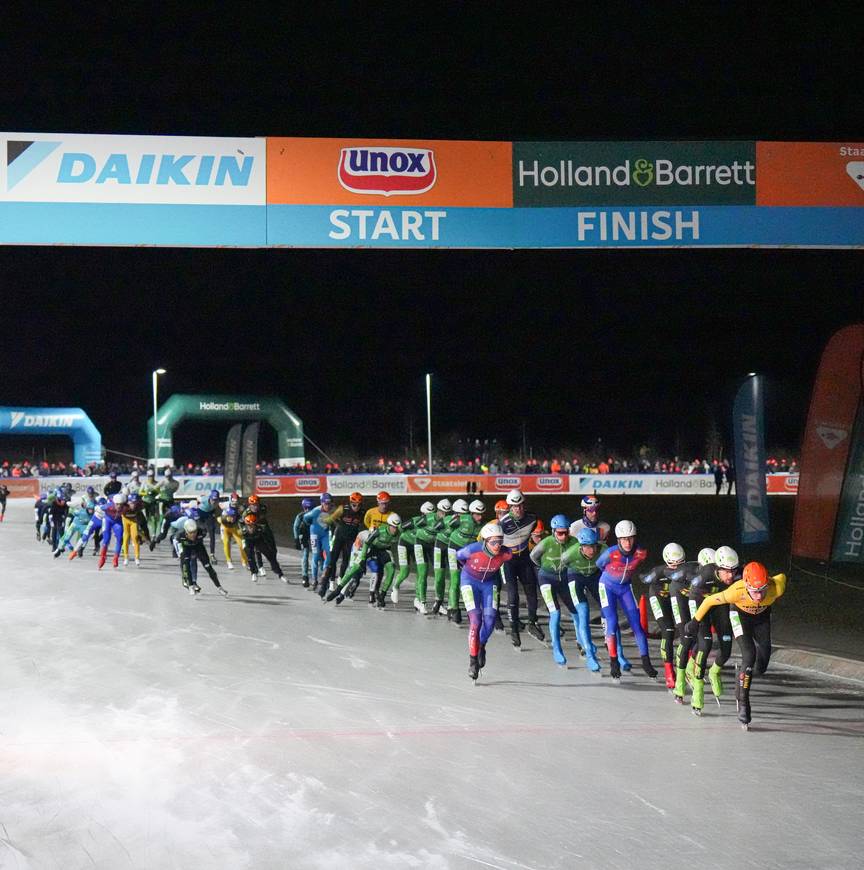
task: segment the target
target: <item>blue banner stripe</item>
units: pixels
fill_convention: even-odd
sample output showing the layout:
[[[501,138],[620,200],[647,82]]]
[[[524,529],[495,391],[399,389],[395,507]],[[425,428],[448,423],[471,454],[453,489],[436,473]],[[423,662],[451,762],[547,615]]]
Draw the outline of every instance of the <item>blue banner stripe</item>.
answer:
[[[33,244],[193,246],[228,246],[261,247],[266,245],[266,206],[55,203],[0,203],[0,244]]]
[[[268,247],[281,246],[328,248],[581,248],[688,247],[864,247],[864,208],[800,208],[745,206],[714,206],[566,208],[470,208],[387,206],[197,205],[0,202],[0,244],[41,244]]]

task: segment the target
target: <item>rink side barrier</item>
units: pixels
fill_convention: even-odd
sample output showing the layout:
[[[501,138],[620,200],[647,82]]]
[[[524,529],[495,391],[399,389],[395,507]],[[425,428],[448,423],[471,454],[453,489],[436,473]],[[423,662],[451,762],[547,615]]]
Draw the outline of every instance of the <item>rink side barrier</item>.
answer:
[[[531,495],[553,494],[668,495],[714,495],[717,489],[712,474],[603,475],[552,474],[544,475],[458,475],[357,474],[353,475],[259,475],[256,479],[256,493],[268,497],[315,496],[327,491],[338,497],[346,497],[355,490],[365,496],[374,496],[383,489],[395,496],[427,494],[432,501],[441,496],[481,493],[491,496],[505,493],[516,487]],[[37,479],[2,479],[10,489],[10,497],[35,497],[40,490],[52,490],[68,481],[81,493],[89,484],[101,492],[108,480],[108,476],[76,477],[51,476]],[[175,498],[205,498],[212,489],[222,490],[222,476],[177,476],[180,485]],[[797,494],[798,474],[779,473],[765,475],[768,495],[793,495]],[[125,483],[129,480],[129,475],[120,475],[118,479]]]

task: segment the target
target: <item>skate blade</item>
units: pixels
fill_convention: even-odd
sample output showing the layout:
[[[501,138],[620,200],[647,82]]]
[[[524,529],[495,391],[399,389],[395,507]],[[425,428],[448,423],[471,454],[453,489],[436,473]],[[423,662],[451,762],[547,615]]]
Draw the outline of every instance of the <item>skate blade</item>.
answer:
[[[743,731],[748,732],[750,731],[750,725],[748,724],[741,723],[741,727]]]
[[[702,710],[700,709],[695,708],[691,708],[691,712],[694,717],[701,718],[702,716]]]
[[[721,704],[720,698],[715,696],[715,700],[717,704],[718,708],[719,706],[720,708]]]

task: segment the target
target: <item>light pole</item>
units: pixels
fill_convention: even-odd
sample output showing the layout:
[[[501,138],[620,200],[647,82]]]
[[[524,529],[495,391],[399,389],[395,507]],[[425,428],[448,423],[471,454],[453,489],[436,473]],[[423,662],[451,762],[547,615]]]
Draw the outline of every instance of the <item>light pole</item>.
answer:
[[[154,453],[154,472],[158,471],[158,428],[157,421],[158,399],[158,376],[166,373],[166,369],[158,368],[152,372],[153,421]]]
[[[425,377],[426,381],[426,395],[427,417],[428,460],[428,472],[431,476],[433,472],[432,459],[432,445],[431,422],[431,374],[427,373]]]

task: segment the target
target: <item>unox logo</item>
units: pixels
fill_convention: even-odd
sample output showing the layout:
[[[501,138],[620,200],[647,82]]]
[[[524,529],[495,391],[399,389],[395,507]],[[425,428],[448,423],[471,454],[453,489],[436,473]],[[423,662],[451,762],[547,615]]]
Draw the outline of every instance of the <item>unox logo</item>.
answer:
[[[427,192],[434,186],[437,176],[434,153],[431,149],[417,149],[393,147],[355,147],[342,149],[338,170],[339,183],[346,189],[357,194],[402,195],[413,195]]]
[[[297,490],[304,491],[313,491],[318,489],[320,485],[319,478],[299,478],[295,480],[295,486]]]
[[[273,478],[258,478],[256,488],[259,490],[272,490],[280,488],[280,480]]]
[[[564,478],[557,476],[541,476],[537,478],[536,483],[538,490],[545,491],[561,491],[564,487]]]
[[[784,486],[787,491],[797,492],[798,488],[799,480],[799,474],[790,474],[784,481]]]
[[[495,488],[501,490],[515,488],[519,488],[521,485],[521,477],[502,477],[500,476],[495,478]]]

